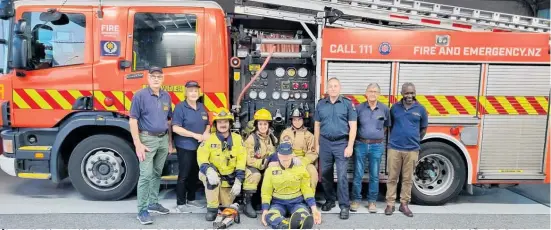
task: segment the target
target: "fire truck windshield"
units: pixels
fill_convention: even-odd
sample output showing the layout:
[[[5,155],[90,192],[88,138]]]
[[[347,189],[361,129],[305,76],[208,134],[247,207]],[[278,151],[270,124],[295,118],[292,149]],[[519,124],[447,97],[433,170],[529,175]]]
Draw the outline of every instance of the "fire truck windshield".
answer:
[[[2,41],[0,45],[0,74],[5,74],[9,71],[7,71],[8,57],[8,51],[10,36],[9,37],[10,28],[10,24],[9,24],[11,20],[0,20],[0,40]]]

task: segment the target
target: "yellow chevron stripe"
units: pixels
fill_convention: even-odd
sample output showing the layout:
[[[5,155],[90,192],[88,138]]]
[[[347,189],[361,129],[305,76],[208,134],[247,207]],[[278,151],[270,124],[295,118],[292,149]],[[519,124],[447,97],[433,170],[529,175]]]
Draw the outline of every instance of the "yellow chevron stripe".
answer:
[[[460,114],[458,110],[453,106],[445,96],[438,95],[434,97],[444,108],[450,115],[458,115]]]
[[[515,98],[520,104],[528,114],[532,115],[536,115],[538,114],[536,110],[533,107],[528,101],[525,97],[520,96],[516,96]]]
[[[37,93],[35,89],[24,89],[24,90],[33,101],[42,109],[52,109],[52,107]]]
[[[217,107],[212,101],[209,97],[208,94],[205,94],[204,97],[204,104],[209,111],[213,112],[217,111]]]
[[[508,114],[517,115],[519,114],[509,101],[503,96],[496,96],[495,98],[507,112]]]
[[[12,91],[13,95],[13,100],[15,104],[16,104],[18,108],[25,109],[30,109],[30,107],[21,97],[15,90]]]
[[[440,114],[436,109],[425,96],[416,96],[416,98],[420,104],[422,104],[426,109],[429,115],[440,115]]]
[[[465,96],[455,96],[456,99],[468,113],[470,115],[475,115],[476,113],[476,108],[473,106],[471,104],[467,99]]]
[[[78,90],[68,90],[69,94],[72,96],[73,96],[74,99],[76,99],[83,96],[81,92]]]
[[[124,105],[126,110],[129,111],[130,111],[131,107],[131,103],[132,103],[131,99],[128,97],[127,97],[125,93],[123,93],[124,101]]]
[[[115,97],[116,101],[117,99],[119,103],[124,106],[125,105],[124,102],[124,97],[125,99],[124,92],[122,91],[111,91],[111,92]]]
[[[66,100],[59,92],[60,91],[54,90],[49,89],[45,91],[60,105],[63,109],[68,110],[72,109],[72,107],[71,103]]]
[[[479,96],[479,102],[489,115],[490,114],[500,114],[497,111],[487,99],[485,96],[481,96],[480,98]]]
[[[384,96],[380,96],[378,99],[380,102],[388,106],[389,104],[389,96],[385,95]]]
[[[549,105],[548,101],[545,97],[541,96],[539,96],[535,97],[535,98],[546,112],[550,112],[547,110],[549,109]]]
[[[215,94],[222,103],[224,107],[224,108],[228,108],[227,99],[226,95],[224,94],[226,93],[215,93]]]
[[[105,105],[104,101],[106,97],[101,91],[95,91],[94,90],[93,95],[97,100],[106,110],[111,111],[116,111],[117,109],[114,105],[110,106],[106,106],[106,103]]]

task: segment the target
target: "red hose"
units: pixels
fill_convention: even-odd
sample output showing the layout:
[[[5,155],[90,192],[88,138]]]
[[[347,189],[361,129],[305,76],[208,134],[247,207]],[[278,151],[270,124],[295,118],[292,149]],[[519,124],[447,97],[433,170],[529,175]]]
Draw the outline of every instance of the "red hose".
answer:
[[[252,84],[260,75],[260,74],[264,69],[268,63],[272,56],[276,48],[276,47],[275,43],[271,48],[272,48],[268,56],[261,67],[256,73],[249,83],[246,85],[240,94],[235,105],[240,106],[240,103],[244,95],[244,94]]]

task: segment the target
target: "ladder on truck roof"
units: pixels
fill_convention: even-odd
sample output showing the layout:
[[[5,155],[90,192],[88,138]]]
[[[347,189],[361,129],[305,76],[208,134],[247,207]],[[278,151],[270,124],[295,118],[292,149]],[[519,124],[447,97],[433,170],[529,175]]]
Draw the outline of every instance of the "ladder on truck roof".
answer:
[[[330,8],[343,12],[342,18],[325,26],[338,27],[384,29],[388,30],[413,28],[424,27],[462,31],[485,32],[503,32],[507,31],[522,32],[543,32],[548,33],[550,29],[550,20],[539,18],[459,7],[411,0],[238,0],[245,3],[254,2],[261,6],[236,5],[235,13],[265,17],[314,24],[320,18],[318,12],[322,13]],[[292,8],[292,10],[273,9],[272,7],[264,7],[263,4],[267,4],[287,8]],[[380,21],[383,25],[371,23],[368,20]],[[299,13],[293,11],[303,11]]]

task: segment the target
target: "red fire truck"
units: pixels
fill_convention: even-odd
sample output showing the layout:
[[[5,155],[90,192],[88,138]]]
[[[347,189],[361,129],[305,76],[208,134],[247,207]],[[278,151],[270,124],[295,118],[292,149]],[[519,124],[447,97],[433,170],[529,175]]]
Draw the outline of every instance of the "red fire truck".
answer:
[[[2,0],[0,6],[2,56],[0,84],[3,153],[0,157],[0,167],[8,174],[22,178],[50,180],[57,183],[68,177],[78,191],[88,198],[103,200],[119,200],[130,194],[137,185],[138,163],[129,131],[128,114],[133,94],[146,85],[145,70],[152,64],[165,68],[165,88],[172,97],[173,106],[183,100],[185,81],[196,80],[202,85],[202,99],[210,113],[221,107],[230,108],[236,118],[234,129],[239,133],[257,109],[266,108],[274,114],[274,132],[279,133],[286,125],[292,108],[302,108],[308,113],[307,124],[312,128],[316,102],[325,95],[325,80],[335,76],[342,82],[342,93],[356,103],[365,102],[364,91],[369,82],[379,83],[382,90],[381,101],[390,106],[402,97],[399,90],[404,81],[416,84],[418,101],[428,109],[430,126],[422,144],[422,149],[414,177],[413,201],[420,204],[444,204],[465,189],[471,193],[473,186],[492,186],[550,182],[549,148],[550,139],[549,92],[549,20],[416,1],[316,0],[265,0],[231,1],[107,0],[97,1],[71,0],[63,3],[58,0]],[[170,155],[163,173],[163,183],[175,183],[178,168],[175,155]],[[386,181],[387,171],[383,160],[380,173],[382,182]]]

